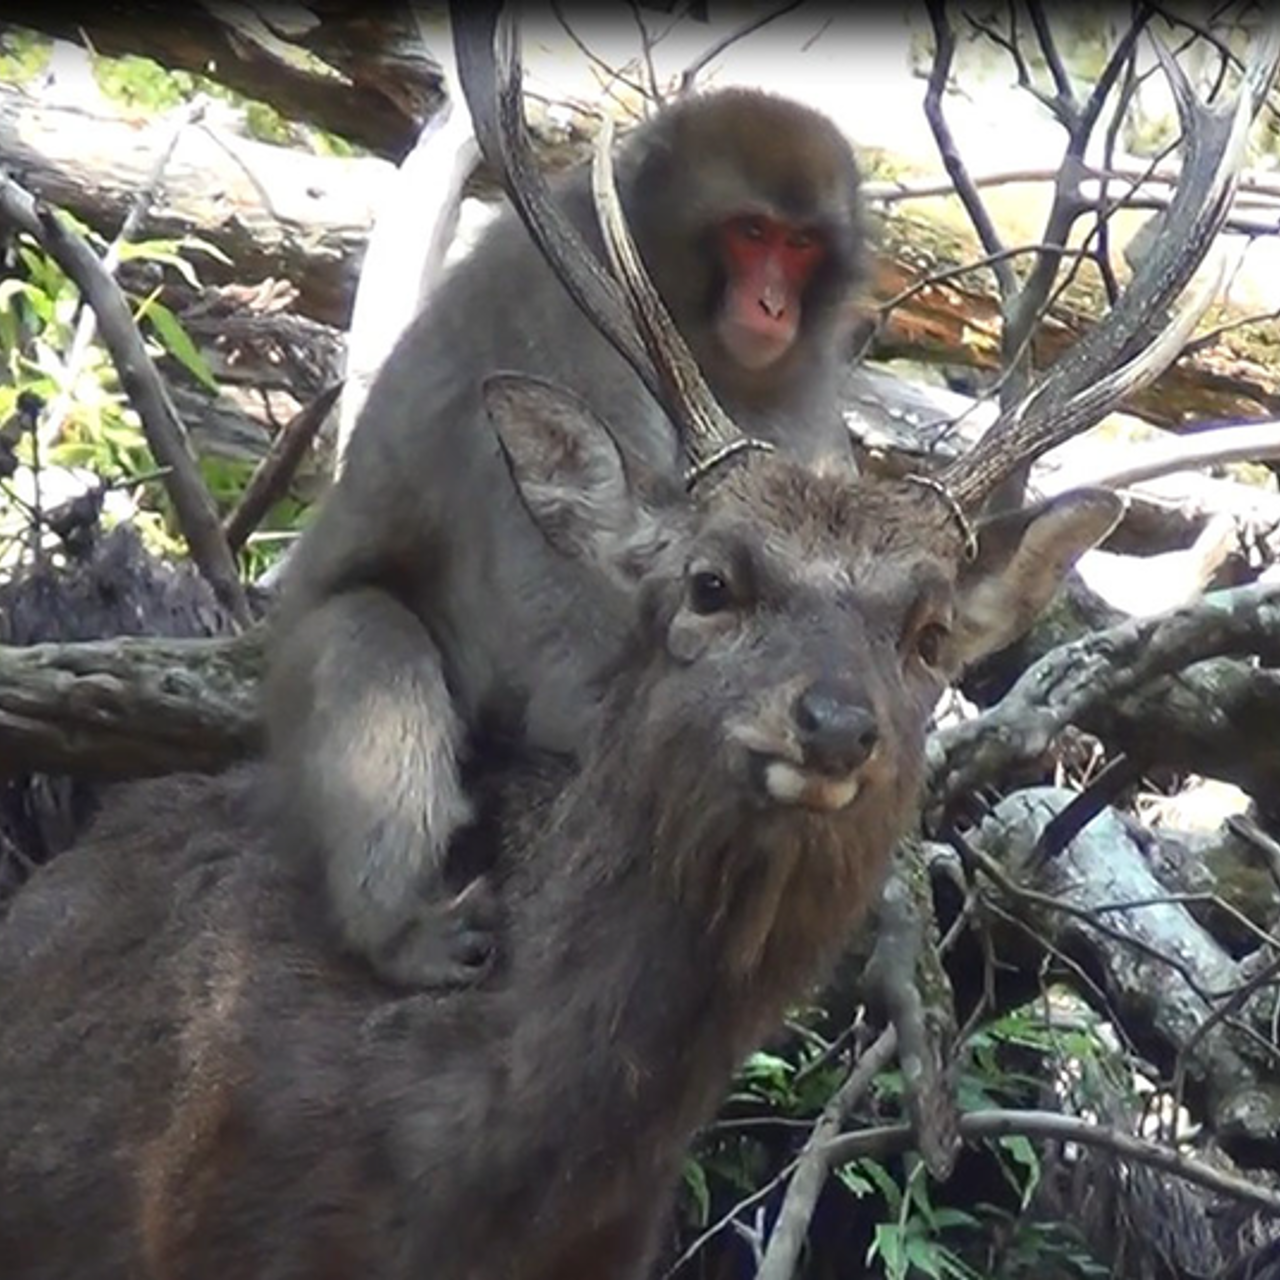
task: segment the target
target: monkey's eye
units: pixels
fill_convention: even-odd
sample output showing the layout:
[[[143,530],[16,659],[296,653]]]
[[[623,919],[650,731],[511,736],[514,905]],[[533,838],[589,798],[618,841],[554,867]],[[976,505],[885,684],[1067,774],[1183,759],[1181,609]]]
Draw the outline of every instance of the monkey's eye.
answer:
[[[692,573],[688,580],[688,596],[690,608],[697,614],[708,615],[724,611],[733,606],[733,595],[730,585],[723,575],[713,570],[699,570]]]
[[[819,241],[816,233],[800,230],[789,232],[786,243],[789,248],[801,251],[813,250],[819,247]]]
[[[733,231],[741,238],[753,241],[761,241],[766,238],[768,231],[766,220],[760,217],[747,216],[735,220],[731,225]]]
[[[949,628],[939,621],[930,621],[921,626],[916,632],[912,643],[915,654],[924,664],[931,668],[937,668],[943,660],[946,644],[950,634]]]

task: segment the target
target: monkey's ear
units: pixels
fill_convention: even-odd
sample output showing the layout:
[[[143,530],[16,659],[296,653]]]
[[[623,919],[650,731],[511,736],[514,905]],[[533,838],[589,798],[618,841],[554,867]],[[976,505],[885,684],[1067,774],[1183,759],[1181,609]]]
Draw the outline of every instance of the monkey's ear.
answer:
[[[524,375],[499,373],[486,378],[482,390],[485,407],[495,428],[509,470],[531,518],[554,548],[562,554],[612,568],[627,537],[636,529],[640,512],[619,449],[608,429],[581,398],[547,381]]]
[[[1094,488],[1069,491],[1031,508],[992,517],[978,527],[978,555],[962,572],[957,595],[956,656],[961,667],[1008,645],[1023,634],[1051,599],[1079,557],[1106,537],[1118,523],[1124,511],[1124,499],[1110,490]]]

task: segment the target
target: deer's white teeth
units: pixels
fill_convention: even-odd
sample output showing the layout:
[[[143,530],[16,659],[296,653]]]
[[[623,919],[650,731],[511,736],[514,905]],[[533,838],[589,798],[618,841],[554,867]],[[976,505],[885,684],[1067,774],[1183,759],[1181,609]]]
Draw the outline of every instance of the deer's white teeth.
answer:
[[[834,778],[800,769],[790,762],[780,759],[773,759],[766,764],[764,771],[765,788],[771,798],[781,804],[798,805],[823,811],[837,811],[846,807],[855,799],[860,789],[860,781],[856,775]]]

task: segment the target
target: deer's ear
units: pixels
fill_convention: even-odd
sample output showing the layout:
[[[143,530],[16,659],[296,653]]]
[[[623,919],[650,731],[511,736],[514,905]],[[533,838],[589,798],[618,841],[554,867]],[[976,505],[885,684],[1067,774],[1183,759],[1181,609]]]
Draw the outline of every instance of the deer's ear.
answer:
[[[1078,558],[1110,533],[1124,512],[1123,499],[1106,489],[1081,489],[1067,492],[1035,507],[990,518],[978,527],[978,556],[962,570],[957,597],[957,657],[961,667],[1020,638],[1051,599]]]
[[[497,433],[511,476],[533,521],[552,546],[566,556],[610,566],[641,519],[641,511],[617,445],[609,430],[579,397],[545,380],[518,374],[494,374],[485,380],[482,391],[484,404]]]

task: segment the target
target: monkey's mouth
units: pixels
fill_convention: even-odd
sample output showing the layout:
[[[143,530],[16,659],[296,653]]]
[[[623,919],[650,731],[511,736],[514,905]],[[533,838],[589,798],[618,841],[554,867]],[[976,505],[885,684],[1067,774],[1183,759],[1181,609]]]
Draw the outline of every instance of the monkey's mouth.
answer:
[[[753,752],[751,760],[753,777],[765,797],[775,804],[805,808],[822,812],[837,812],[849,806],[856,798],[861,788],[861,779],[856,771],[837,775],[799,766],[794,762],[777,755]]]

